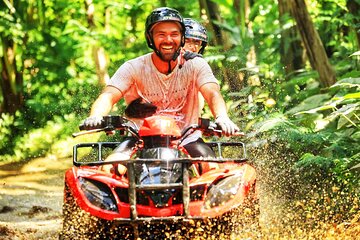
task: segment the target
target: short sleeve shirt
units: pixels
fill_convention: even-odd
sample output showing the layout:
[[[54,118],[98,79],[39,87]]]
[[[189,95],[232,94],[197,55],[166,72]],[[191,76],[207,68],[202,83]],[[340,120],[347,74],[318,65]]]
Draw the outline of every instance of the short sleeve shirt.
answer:
[[[184,63],[182,67],[176,66],[170,74],[163,74],[158,71],[152,61],[151,56],[152,52],[124,63],[116,72],[109,81],[108,85],[115,87],[123,93],[126,102],[128,103],[140,97],[157,106],[157,114],[162,115],[168,115],[174,118],[181,129],[191,124],[197,123],[200,116],[199,107],[199,100],[198,93],[201,86],[208,83],[217,83],[217,80],[213,74],[211,69],[207,62],[202,58],[197,57]]]

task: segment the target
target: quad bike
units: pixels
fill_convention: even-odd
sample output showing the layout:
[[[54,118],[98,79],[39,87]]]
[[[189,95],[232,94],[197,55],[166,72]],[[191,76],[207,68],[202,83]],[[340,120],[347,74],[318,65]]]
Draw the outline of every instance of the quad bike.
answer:
[[[152,116],[145,119],[142,126],[138,127],[131,121],[119,116],[105,116],[100,126],[84,130],[84,126],[80,126],[81,132],[74,134],[74,136],[102,131],[109,133],[119,132],[122,136],[129,132],[136,141],[129,159],[106,159],[121,142],[112,142],[81,143],[74,146],[73,167],[65,172],[65,181],[63,211],[63,228],[59,239],[211,239],[215,237],[230,238],[231,234],[235,234],[243,227],[238,223],[250,214],[256,217],[254,209],[256,200],[255,186],[256,178],[256,171],[246,160],[245,144],[241,142],[207,142],[216,154],[217,158],[191,158],[181,144],[185,136],[194,130],[201,130],[205,136],[221,136],[221,132],[216,124],[206,119],[199,118],[199,123],[190,126],[181,132],[172,118],[161,116]],[[211,162],[215,167],[199,173],[198,166]],[[118,166],[126,166],[126,173],[117,172]],[[103,169],[106,165],[111,167],[109,172]],[[225,157],[235,153],[238,157]]]

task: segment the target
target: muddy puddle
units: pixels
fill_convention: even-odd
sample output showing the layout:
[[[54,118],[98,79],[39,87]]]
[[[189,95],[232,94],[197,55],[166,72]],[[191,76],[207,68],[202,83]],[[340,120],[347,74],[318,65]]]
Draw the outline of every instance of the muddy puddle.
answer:
[[[0,239],[58,239],[58,233],[61,227],[61,211],[63,195],[63,177],[65,170],[71,166],[72,162],[71,158],[63,159],[57,159],[53,157],[47,158],[38,158],[26,163],[20,163],[0,165]]]

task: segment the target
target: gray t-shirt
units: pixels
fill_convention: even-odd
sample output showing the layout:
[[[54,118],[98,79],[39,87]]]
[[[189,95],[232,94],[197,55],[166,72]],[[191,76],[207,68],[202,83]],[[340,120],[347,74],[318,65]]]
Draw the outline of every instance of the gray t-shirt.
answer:
[[[207,83],[217,83],[217,80],[213,74],[211,69],[207,62],[202,58],[198,57],[184,63],[181,69],[178,64],[169,75],[163,74],[158,71],[152,61],[150,53],[124,63],[111,78],[108,84],[117,88],[124,94],[125,101],[128,103],[140,97],[157,106],[157,114],[162,115],[166,115],[174,117],[181,130],[191,124],[197,123],[200,116],[199,107],[199,100],[198,93],[201,86]],[[136,123],[141,124],[141,122]]]

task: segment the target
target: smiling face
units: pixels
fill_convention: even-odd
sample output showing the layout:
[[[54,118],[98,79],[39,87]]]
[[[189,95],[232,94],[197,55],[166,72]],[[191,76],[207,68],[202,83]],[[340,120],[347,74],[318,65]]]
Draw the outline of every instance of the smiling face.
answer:
[[[200,40],[198,40],[190,38],[186,38],[185,41],[184,49],[190,51],[197,53],[198,53],[202,46],[202,41]]]
[[[179,24],[175,22],[169,22],[161,22],[156,24],[151,31],[155,48],[159,51],[161,59],[164,61],[168,61],[173,60],[173,58],[176,53],[180,47],[181,45],[182,34],[181,33],[181,28]]]

